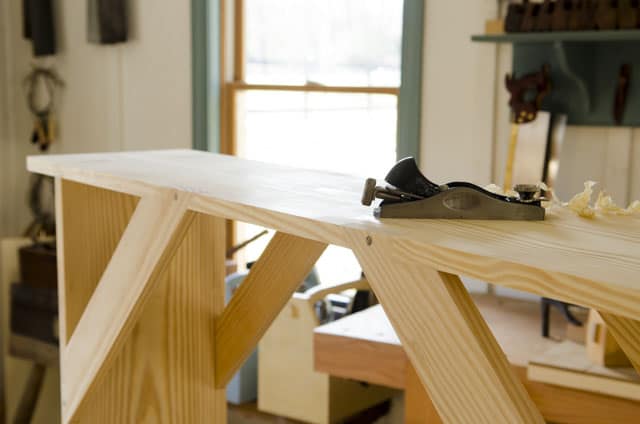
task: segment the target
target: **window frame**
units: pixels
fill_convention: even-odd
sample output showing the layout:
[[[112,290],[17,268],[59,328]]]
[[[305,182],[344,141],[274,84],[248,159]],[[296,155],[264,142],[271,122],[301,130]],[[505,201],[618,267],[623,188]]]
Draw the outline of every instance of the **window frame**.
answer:
[[[240,92],[251,91],[269,91],[314,93],[377,94],[396,96],[396,103],[399,107],[400,87],[388,86],[338,86],[317,84],[295,85],[271,84],[254,84],[245,82],[245,21],[244,16],[245,4],[244,0],[233,0],[233,38],[229,40],[226,26],[227,6],[225,0],[220,0],[220,7],[221,24],[220,33],[221,59],[220,68],[222,85],[220,106],[220,153],[237,155],[237,119],[236,115],[237,97]],[[233,67],[231,78],[227,79],[225,75],[228,71],[226,61],[226,48],[231,48]]]

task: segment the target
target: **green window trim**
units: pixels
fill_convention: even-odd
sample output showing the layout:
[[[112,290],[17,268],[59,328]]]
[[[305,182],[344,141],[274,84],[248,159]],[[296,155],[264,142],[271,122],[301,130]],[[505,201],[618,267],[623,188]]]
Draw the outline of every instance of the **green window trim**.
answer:
[[[397,138],[397,159],[413,155],[419,163],[420,153],[421,125],[422,95],[422,75],[424,24],[424,11],[425,4],[424,0],[404,0],[402,46],[401,79],[401,85],[398,100]]]
[[[192,80],[193,148],[200,150],[218,152],[220,148],[219,132],[220,124],[220,75],[219,26],[212,23],[220,23],[219,8],[219,0],[192,0]],[[398,97],[397,142],[397,157],[414,156],[419,162],[420,146],[422,91],[422,68],[424,24],[424,0],[404,0],[403,21],[401,79],[400,93]]]

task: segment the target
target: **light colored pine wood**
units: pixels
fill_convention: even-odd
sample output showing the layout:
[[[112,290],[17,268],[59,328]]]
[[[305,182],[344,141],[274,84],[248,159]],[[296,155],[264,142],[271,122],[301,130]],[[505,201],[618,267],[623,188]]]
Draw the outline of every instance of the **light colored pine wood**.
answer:
[[[570,387],[580,390],[588,391],[640,401],[640,377],[630,365],[623,367],[607,367],[593,363],[586,355],[585,346],[565,340],[554,345],[540,354],[532,356],[527,367],[528,378],[533,381],[538,381],[565,387]]]
[[[121,237],[139,200],[137,197],[57,178],[56,187],[57,249],[60,258],[58,262],[58,281],[65,283],[58,285],[58,295],[63,308],[59,314],[59,337],[64,346],[73,332]],[[73,302],[65,302],[68,293],[73,293]],[[65,225],[67,218],[72,225]]]
[[[640,320],[640,284],[636,277],[640,272],[640,234],[637,230],[638,217],[611,217],[588,220],[561,210],[550,211],[544,222],[431,220],[386,220],[382,223],[371,216],[371,209],[359,204],[363,182],[363,178],[294,168],[193,151],[159,151],[155,152],[35,157],[29,158],[29,168],[34,171],[56,175],[131,194],[140,194],[151,187],[170,188],[195,193],[189,208],[196,211],[264,226],[302,237],[343,246],[349,245],[343,229],[357,230],[363,234],[382,235],[405,241],[410,255],[399,260],[418,261],[445,272],[472,277],[505,286],[553,297]]]
[[[314,370],[326,373],[333,376],[364,381],[373,384],[377,384],[398,389],[404,389],[406,385],[406,370],[408,361],[395,332],[380,305],[376,305],[358,313],[345,317],[340,320],[322,325],[314,330]]]
[[[523,367],[516,367],[515,372],[524,384],[527,391],[548,422],[568,424],[586,424],[635,423],[640,415],[640,403],[626,399],[617,398],[559,386],[532,381],[527,379],[527,370]]]
[[[542,355],[559,344],[554,340],[540,337],[539,316],[539,305],[535,302],[473,294],[473,299],[511,363],[515,372],[547,422],[578,424],[633,423],[635,417],[640,416],[640,402],[533,381],[527,379],[527,365],[530,359]],[[391,381],[379,379],[393,369],[397,373],[412,368],[396,334],[380,306],[375,306],[365,311],[319,327],[315,330],[314,349],[316,370],[332,375],[364,381],[374,384],[379,383],[405,390],[405,406],[408,422],[433,423],[432,418],[425,418],[429,413],[429,408],[413,408],[417,405],[429,405],[431,401],[425,389],[408,380],[412,377],[417,378],[414,370],[413,376],[403,375]],[[560,337],[565,321],[558,315],[551,314],[551,337]],[[566,359],[572,362],[580,362],[575,359],[586,358],[584,346],[580,346],[581,351]]]
[[[428,390],[440,416],[445,423],[542,423],[543,419],[521,384],[514,375],[506,358],[458,277],[433,270],[418,263],[397,265],[396,260],[402,251],[394,248],[394,240],[382,237],[374,237],[367,240],[358,233],[354,233],[352,247],[364,270],[366,276],[388,314],[419,377]]]
[[[224,221],[197,213],[184,239],[143,309],[140,319],[99,386],[84,401],[77,415],[77,421],[83,423],[135,423],[142,422],[165,423],[173,422],[196,423],[205,422],[226,423],[226,391],[214,388],[214,319],[222,312],[224,296]]]
[[[99,423],[126,422],[200,422],[217,417],[216,422],[226,422],[226,392],[214,388],[213,356],[214,352],[214,320],[224,307],[224,220],[190,212],[186,219],[179,217],[184,211],[184,194],[176,198],[169,192],[162,202],[143,202],[137,214],[110,266],[126,257],[126,247],[143,247],[138,251],[129,252],[132,262],[154,250],[156,254],[167,241],[160,228],[170,233],[171,227],[181,227],[176,231],[186,233],[184,239],[173,247],[176,253],[156,280],[155,289],[148,294],[145,306],[137,304],[139,320],[129,315],[132,330],[109,350],[111,356],[102,364],[99,377],[93,383],[92,388],[81,401],[73,421]],[[60,180],[58,221],[66,231],[60,233],[60,261],[72,265],[75,272],[80,260],[87,262],[86,269],[99,271],[85,274],[97,279],[112,254],[105,245],[105,238],[115,244],[128,220],[127,207],[135,205],[136,199],[123,199],[119,194]],[[96,295],[90,303],[106,298],[104,303],[113,305],[117,287],[134,289],[135,283],[130,277],[135,271],[118,279],[107,272],[102,280],[111,290],[113,297]],[[61,308],[74,303],[80,314],[97,282],[89,280],[84,290],[67,291]],[[62,372],[64,386],[73,378],[87,378],[80,362],[70,360],[67,349]],[[168,222],[154,220],[153,215],[163,215],[163,202],[180,204],[164,216]],[[95,331],[100,331],[99,327],[117,322],[115,315],[96,324]],[[75,333],[68,349],[87,349],[90,345],[73,346]],[[139,263],[142,275],[153,260]],[[86,238],[79,237],[74,231],[83,232]],[[88,317],[97,310],[90,306]],[[151,249],[145,249],[144,242],[150,243]],[[63,277],[69,278],[69,267]],[[119,299],[124,305],[130,299]],[[66,415],[67,423],[71,412],[67,410]],[[187,230],[185,220],[192,223]],[[104,337],[108,332],[96,333]],[[85,338],[85,343],[91,343],[90,338]],[[63,205],[67,198],[71,204]],[[83,195],[87,200],[83,205]]]
[[[326,247],[326,244],[285,234],[280,232],[275,234],[260,258],[253,266],[248,276],[239,287],[221,317],[216,323],[216,387],[224,387],[254,349],[262,336],[290,298],[307,276]]]
[[[146,301],[185,234],[194,215],[185,213],[189,195],[167,192],[146,195],[141,199],[112,257],[65,348],[61,360],[64,376],[61,395],[64,421],[72,419],[78,406],[100,374],[108,368],[136,322]],[[73,303],[68,297],[65,304]]]
[[[596,364],[602,367],[632,367],[631,362],[623,350],[607,324],[599,313],[593,309],[589,309],[588,318],[586,322],[585,341],[587,356],[592,364]]]
[[[505,373],[504,358],[496,354],[495,343],[473,309],[466,309],[468,300],[458,280],[447,274],[460,274],[584,305],[620,316],[640,320],[640,284],[636,278],[640,270],[640,233],[636,232],[638,217],[619,217],[585,220],[562,210],[551,210],[543,222],[448,221],[442,220],[375,220],[370,209],[359,205],[362,178],[292,168],[191,151],[160,151],[156,152],[34,157],[27,162],[30,170],[137,196],[145,196],[152,192],[172,190],[191,197],[185,208],[193,211],[270,227],[296,237],[355,248],[362,258],[365,236],[370,236],[375,246],[384,240],[386,255],[375,254],[377,263],[368,262],[365,268],[383,276],[377,284],[369,279],[390,305],[401,304],[404,309],[392,306],[389,312],[393,322],[410,313],[418,322],[431,314],[425,306],[434,303],[433,295],[426,296],[419,282],[423,274],[436,281],[438,307],[452,313],[445,322],[454,321],[468,337],[462,338],[456,333],[447,332],[447,342],[457,347],[457,363],[463,353],[472,352],[493,370],[485,375],[474,375],[472,381],[485,383],[488,388],[468,402],[484,413],[489,398],[495,413],[504,419],[537,420],[539,416],[529,414],[528,401],[522,399],[522,392]],[[417,358],[416,346],[422,346],[429,331],[412,325],[412,319],[405,319],[401,337],[411,341],[412,360]],[[413,294],[412,305],[397,287],[387,281],[402,280],[402,288]],[[433,398],[438,408],[456,416],[441,398]],[[425,382],[424,367],[417,367],[418,374]],[[443,356],[439,346],[426,346]]]
[[[638,373],[640,373],[640,322],[630,319],[618,316],[614,314],[604,312],[599,314],[607,325],[608,330],[612,333],[614,337]]]
[[[406,371],[405,406],[405,424],[441,424],[442,422],[433,403],[416,372],[412,365],[408,364]]]
[[[362,385],[357,378],[344,379],[317,371],[314,367],[314,330],[320,324],[314,306],[319,293],[338,293],[349,288],[362,287],[362,279],[348,283],[335,285],[328,288],[313,288],[301,293],[294,293],[260,341],[258,351],[258,406],[261,411],[310,423],[323,424],[342,422],[346,418],[394,396],[394,390],[373,385]],[[369,363],[374,359],[371,351],[365,357],[360,357],[360,361]]]

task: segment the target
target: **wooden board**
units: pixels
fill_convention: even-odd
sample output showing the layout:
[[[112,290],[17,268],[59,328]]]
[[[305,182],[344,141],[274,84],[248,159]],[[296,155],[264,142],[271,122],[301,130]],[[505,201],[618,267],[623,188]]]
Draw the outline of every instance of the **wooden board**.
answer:
[[[377,296],[385,307],[409,358],[444,422],[511,423],[542,423],[543,419],[521,384],[513,374],[503,352],[470,297],[465,287],[457,276],[432,269],[420,263],[396,265],[397,257],[396,244],[401,242],[386,237],[360,238],[358,232],[352,232],[353,251],[364,269],[366,277]]]
[[[347,228],[371,235],[384,235],[405,241],[403,258],[411,262],[419,261],[442,271],[464,275],[539,294],[544,294],[640,320],[640,282],[635,278],[640,271],[640,232],[636,231],[640,219],[627,217],[587,220],[564,211],[552,211],[544,222],[408,220],[386,220],[382,223],[371,216],[372,210],[359,204],[364,178],[280,166],[201,152],[171,151],[29,157],[28,166],[31,171],[55,175],[130,194],[139,194],[149,187],[165,187],[193,193],[190,209],[256,224],[327,243],[348,246],[349,242],[343,230]]]
[[[407,359],[397,335],[383,310],[381,305],[377,305],[365,310],[319,327],[314,330],[314,366],[317,371],[325,372],[333,376],[364,381],[399,389],[404,389],[406,382]]]
[[[214,318],[222,312],[224,297],[224,220],[191,212],[190,222],[175,245],[174,254],[158,260],[167,264],[160,276],[148,275],[153,291],[136,293],[142,286],[143,275],[155,268],[153,258],[170,243],[166,237],[172,226],[184,227],[180,213],[167,213],[164,218],[170,221],[150,226],[156,220],[148,206],[158,206],[157,215],[163,215],[165,205],[153,203],[154,195],[180,205],[186,195],[149,191],[144,199],[128,225],[129,218],[117,200],[117,193],[59,181],[58,223],[63,230],[59,235],[59,264],[77,263],[78,255],[86,255],[87,269],[97,271],[87,274],[96,280],[86,280],[86,290],[62,291],[61,316],[65,315],[66,304],[78,303],[81,318],[75,332],[67,334],[71,344],[62,339],[62,392],[80,393],[63,405],[64,423],[72,417],[79,422],[153,422],[165,417],[177,422],[197,422],[216,416],[216,422],[225,422],[225,391],[214,388]],[[111,328],[98,333],[113,344],[97,344],[90,332],[82,329],[86,322],[110,308],[116,299],[122,307],[108,319],[98,320],[97,325]],[[65,198],[77,199],[77,191],[102,191],[86,199],[102,196],[107,206],[110,199],[115,208],[105,207],[98,202],[74,203],[80,210],[64,208]],[[73,232],[103,234],[116,241],[125,226],[123,240],[111,253],[100,239],[77,237]],[[127,270],[127,256],[133,260],[141,253],[148,253],[143,244],[151,242],[154,252],[141,261],[130,275],[117,278],[117,272]],[[103,358],[102,362],[91,361],[90,365],[80,367],[78,362],[86,362],[82,344],[72,343],[81,333],[88,344],[83,348]],[[74,216],[82,216],[82,208],[91,219],[74,221]],[[122,282],[130,284],[129,299],[122,294],[129,289]],[[138,298],[145,300],[134,302],[133,310],[131,300]],[[80,361],[70,362],[70,357],[77,357]],[[89,230],[91,224],[102,228]],[[113,263],[125,266],[113,269]],[[100,301],[98,308],[90,305]]]
[[[553,347],[542,354],[531,358],[531,361],[527,369],[527,375],[530,380],[609,395],[633,400],[640,401],[640,377],[633,368],[608,368],[594,364],[587,357],[585,347],[569,341],[565,341]]]
[[[216,386],[224,388],[254,349],[258,342],[296,290],[305,279],[326,247],[326,244],[281,233],[277,233],[270,242],[266,249],[236,292],[216,324],[217,343],[216,348]]]
[[[527,378],[527,365],[530,358],[538,356],[558,345],[557,338],[562,337],[565,326],[564,321],[558,314],[551,312],[551,339],[540,338],[539,304],[535,302],[481,295],[473,295],[474,300],[532,399],[547,421],[576,424],[632,423],[640,413],[640,403],[625,399],[532,381]],[[381,306],[376,306],[316,329],[314,346],[316,370],[333,375],[374,383],[389,370],[407,369],[407,375],[398,376],[394,381],[407,392],[405,396],[407,420],[411,423],[437,423],[431,415],[432,409],[424,406],[431,402],[426,392],[408,394],[416,389],[415,371],[412,370],[404,351]],[[355,355],[367,351],[368,355]]]
[[[314,331],[316,343],[315,369],[335,375],[339,375],[340,369],[344,368],[345,378],[356,378],[360,372],[364,381],[375,382],[379,373],[386,367],[396,370],[402,369],[395,362],[406,358],[398,337],[381,305],[377,305],[363,311],[319,327]],[[540,309],[538,303],[524,300],[497,297],[485,294],[473,294],[472,297],[481,314],[486,321],[511,364],[522,367],[526,367],[531,357],[542,354],[557,344],[556,340],[564,336],[565,322],[558,314],[552,312],[550,323],[551,340],[540,337]],[[385,378],[391,387],[404,388],[404,378],[389,372],[389,377]],[[350,353],[351,347],[361,351],[369,350],[376,355],[358,357]]]

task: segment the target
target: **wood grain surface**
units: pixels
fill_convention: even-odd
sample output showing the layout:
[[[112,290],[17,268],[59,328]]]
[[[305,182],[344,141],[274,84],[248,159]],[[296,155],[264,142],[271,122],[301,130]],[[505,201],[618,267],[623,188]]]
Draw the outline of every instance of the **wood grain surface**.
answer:
[[[551,340],[540,337],[540,308],[537,302],[472,294],[472,298],[495,336],[520,380],[545,419],[550,422],[577,424],[635,423],[636,417],[640,415],[640,402],[533,381],[527,379],[527,365],[530,359],[543,356],[546,351],[560,345],[556,340],[562,337],[567,322],[558,314],[551,314]],[[315,370],[332,375],[373,383],[381,382],[381,376],[390,375],[389,370],[406,370],[406,374],[389,381],[389,386],[405,389],[405,411],[407,423],[434,424],[441,422],[434,414],[435,408],[430,406],[431,400],[410,363],[398,338],[381,306],[378,305],[335,322],[318,327],[314,332]],[[581,346],[581,357],[573,356],[576,362],[586,362],[585,347]]]
[[[28,166],[31,171],[54,175],[126,193],[138,195],[151,187],[169,188],[192,193],[190,209],[222,217],[261,225],[302,237],[349,247],[344,229],[356,230],[372,236],[383,235],[406,241],[405,248],[424,253],[420,260],[430,259],[434,268],[540,294],[544,294],[640,320],[640,283],[636,277],[640,272],[640,219],[636,217],[609,217],[590,220],[578,217],[564,210],[551,210],[543,222],[432,220],[375,220],[370,209],[359,204],[364,178],[288,167],[201,152],[178,150],[166,151],[29,157]]]
[[[85,281],[86,286],[74,291],[65,290],[65,297],[61,298],[61,313],[71,304],[81,317],[75,331],[68,334],[69,344],[62,344],[62,389],[65,400],[63,422],[201,422],[217,416],[224,423],[226,411],[225,392],[214,388],[214,320],[224,307],[224,220],[185,211],[185,196],[165,191],[143,198],[124,233],[129,217],[122,207],[122,195],[90,187],[58,180],[59,194],[58,221],[65,230],[59,242],[61,263],[72,264],[82,258],[88,275],[101,281]],[[104,241],[92,234],[103,235],[116,244],[122,234],[122,242],[110,252]],[[72,225],[76,216],[83,217],[72,205],[84,211],[87,225]],[[92,225],[98,227],[84,234],[85,238],[73,233],[87,230]],[[82,204],[81,196],[102,200]],[[124,204],[134,206],[137,199],[133,198]],[[107,269],[100,279],[100,265]],[[65,208],[66,197],[73,201]],[[94,296],[88,301],[94,288]]]
[[[373,289],[384,306],[409,358],[422,382],[426,387],[443,422],[494,423],[542,423],[543,419],[519,380],[515,377],[505,356],[459,278],[453,275],[436,271],[420,264],[397,266],[393,249],[394,240],[382,237],[364,240],[354,231],[353,236],[353,249]]]
[[[114,253],[65,348],[61,364],[65,371],[65,379],[61,394],[65,420],[72,418],[82,399],[96,381],[99,374],[107,369],[137,321],[147,298],[151,293],[190,225],[194,212],[186,212],[187,194],[178,196],[168,192],[142,197]],[[66,303],[71,303],[71,299],[67,298]]]
[[[65,283],[58,285],[59,299],[64,308],[59,314],[60,332],[60,339],[65,345],[73,332],[111,257],[134,211],[139,199],[133,196],[57,178],[56,183],[56,209],[57,250],[61,259],[58,262],[58,280]],[[72,293],[73,302],[63,302],[68,293]]]
[[[612,333],[615,339],[629,359],[634,368],[640,373],[640,322],[635,320],[622,317],[605,312],[600,314],[607,325],[608,330]]]
[[[214,388],[214,321],[224,307],[224,221],[196,213],[189,230],[143,309],[139,320],[114,362],[95,389],[84,400],[76,416],[79,423],[131,423],[226,422],[226,391]]]
[[[216,347],[216,386],[224,388],[235,373],[255,348],[263,334],[307,276],[326,247],[326,244],[281,233],[276,233],[259,259],[252,267],[250,273],[237,290],[216,325],[217,340]]]

